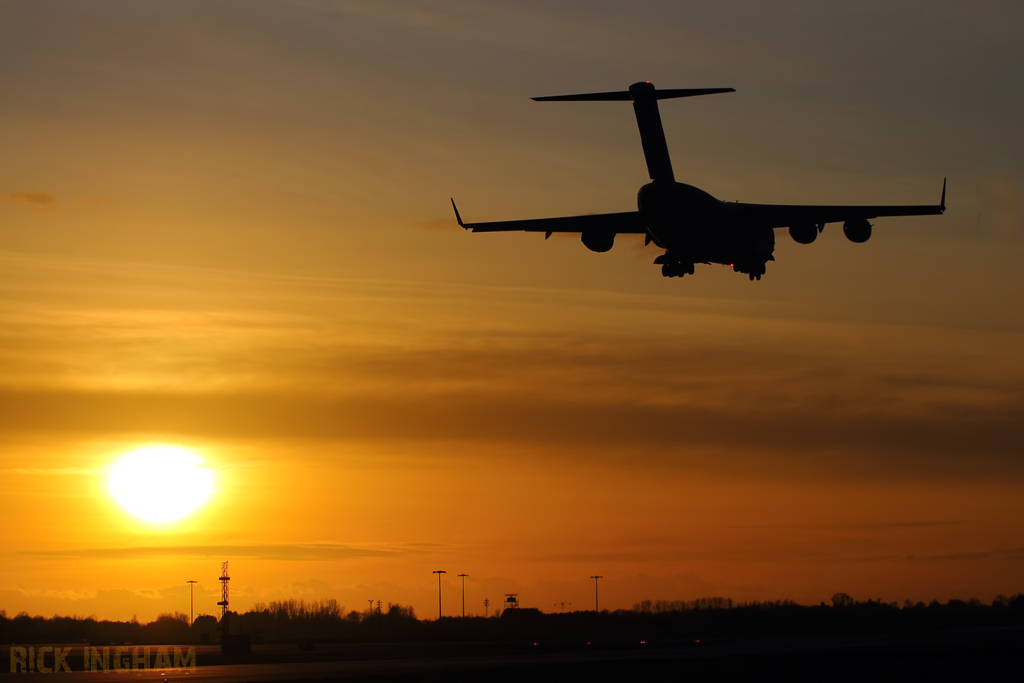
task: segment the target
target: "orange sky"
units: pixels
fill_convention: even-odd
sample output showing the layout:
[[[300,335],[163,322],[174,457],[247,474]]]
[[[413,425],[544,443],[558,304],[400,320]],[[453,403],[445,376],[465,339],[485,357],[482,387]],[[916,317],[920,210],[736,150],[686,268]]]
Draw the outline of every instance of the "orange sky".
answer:
[[[592,608],[592,574],[603,574],[602,607],[627,607],[644,598],[825,599],[840,589],[860,598],[931,600],[1018,592],[1024,548],[1024,359],[1024,181],[1018,8],[916,6],[722,3],[715,7],[552,3],[310,3],[0,3],[0,457],[2,505],[0,610],[147,618],[187,606],[186,579],[200,580],[196,612],[216,612],[218,563],[232,561],[234,607],[285,597],[335,597],[356,610],[369,598],[413,604],[422,617],[436,614],[435,569],[446,569],[445,611],[457,609],[455,574],[467,572],[467,611],[517,590],[526,606]],[[662,278],[641,238],[621,237],[609,254],[590,253],[574,238],[465,234],[453,224],[447,197],[455,196],[467,221],[630,210],[647,175],[632,114],[624,104],[534,104],[531,95],[618,89],[648,77],[660,87],[737,87],[736,94],[662,104],[676,176],[726,199],[769,202],[930,203],[949,176],[949,211],[942,217],[878,220],[871,242],[854,246],[833,225],[810,247],[777,234],[776,260],[760,283],[710,265],[682,280]],[[150,442],[193,447],[218,474],[211,504],[183,522],[158,529],[131,520],[105,493],[105,470],[119,455]]]

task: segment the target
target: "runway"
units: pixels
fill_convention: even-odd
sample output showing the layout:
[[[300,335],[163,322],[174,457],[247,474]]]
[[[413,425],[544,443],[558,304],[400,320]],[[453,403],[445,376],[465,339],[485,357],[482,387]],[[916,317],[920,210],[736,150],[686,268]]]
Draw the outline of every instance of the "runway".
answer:
[[[47,679],[104,683],[135,681],[174,681],[190,683],[389,680],[444,681],[562,681],[582,677],[589,681],[622,680],[659,677],[668,674],[711,680],[756,678],[771,672],[798,679],[861,680],[865,677],[894,680],[907,677],[945,680],[1016,675],[1024,661],[1024,627],[881,635],[731,639],[646,648],[639,643],[626,649],[554,651],[531,653],[481,656],[448,656],[338,661],[309,661],[199,665],[194,670],[172,669],[34,674],[32,680]],[[13,681],[25,675],[19,673],[2,673],[0,680]],[[309,658],[325,655],[311,652]]]

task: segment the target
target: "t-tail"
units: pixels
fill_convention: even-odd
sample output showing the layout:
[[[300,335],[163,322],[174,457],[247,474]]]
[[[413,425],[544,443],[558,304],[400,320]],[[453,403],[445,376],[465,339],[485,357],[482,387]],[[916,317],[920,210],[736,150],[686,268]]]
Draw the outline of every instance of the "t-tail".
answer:
[[[657,102],[658,100],[697,96],[729,92],[735,92],[733,88],[676,89],[658,90],[648,81],[632,84],[627,91],[576,94],[531,98],[536,101],[632,101],[650,178],[657,183],[674,183],[674,176]]]

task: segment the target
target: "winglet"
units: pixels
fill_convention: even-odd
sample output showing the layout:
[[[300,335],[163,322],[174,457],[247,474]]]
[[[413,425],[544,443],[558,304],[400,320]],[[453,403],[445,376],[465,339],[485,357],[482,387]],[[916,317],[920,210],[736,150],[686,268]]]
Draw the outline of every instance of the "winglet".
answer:
[[[945,204],[946,192],[946,183],[947,179],[944,178],[940,203],[940,209],[944,212],[946,208]]]
[[[466,228],[463,222],[459,213],[456,205],[453,198],[451,198],[452,205],[456,216],[457,222],[460,227]]]

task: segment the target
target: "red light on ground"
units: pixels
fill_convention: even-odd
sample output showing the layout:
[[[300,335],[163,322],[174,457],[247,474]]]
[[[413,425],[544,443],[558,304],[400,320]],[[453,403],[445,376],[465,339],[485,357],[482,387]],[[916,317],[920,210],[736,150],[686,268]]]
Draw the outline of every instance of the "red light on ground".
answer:
[[[588,640],[587,645],[591,645],[591,642],[589,641]]]
[[[643,641],[640,641],[640,644],[645,644],[645,641],[641,640]]]
[[[699,639],[694,641],[695,643],[699,643],[700,642]]]
[[[538,643],[536,642],[532,645],[537,646],[538,646]]]

